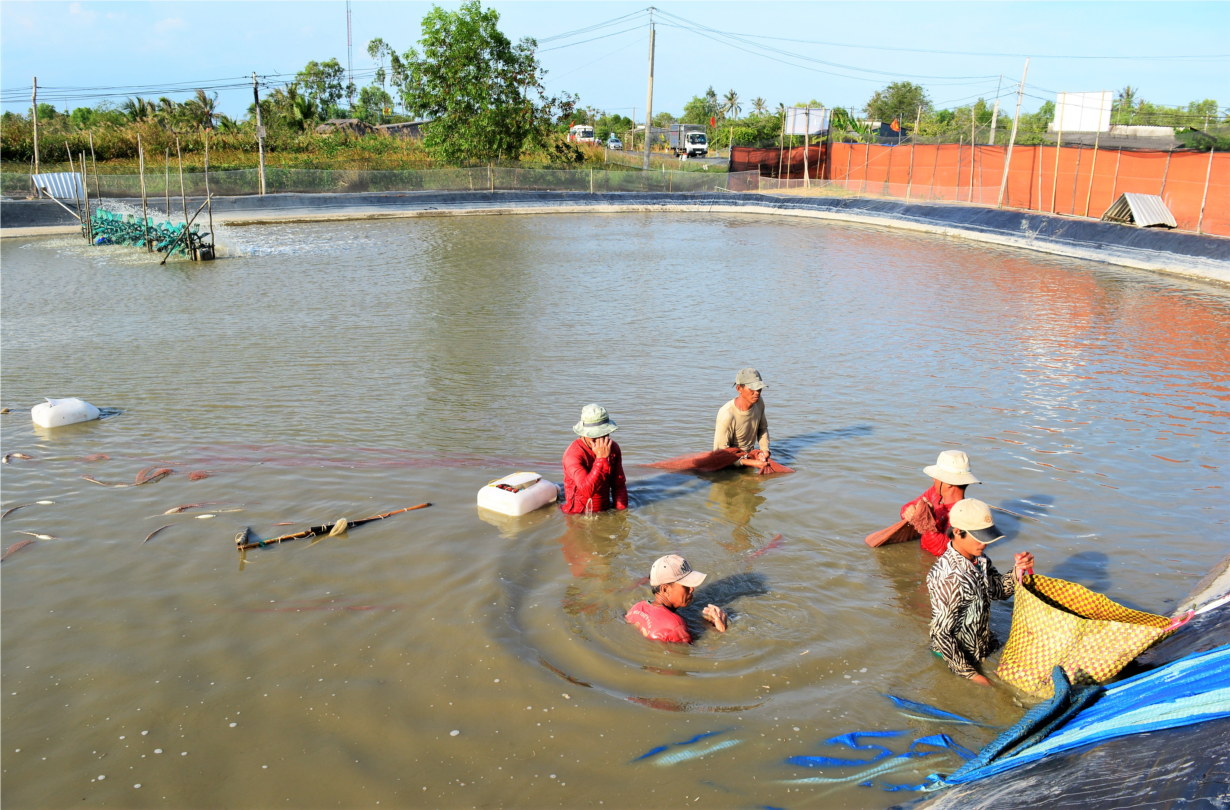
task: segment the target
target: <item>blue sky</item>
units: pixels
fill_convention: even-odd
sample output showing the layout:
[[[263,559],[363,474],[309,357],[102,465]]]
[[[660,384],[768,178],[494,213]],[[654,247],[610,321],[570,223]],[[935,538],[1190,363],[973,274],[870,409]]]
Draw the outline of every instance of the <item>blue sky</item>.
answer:
[[[744,103],[760,95],[772,105],[817,100],[829,106],[862,105],[874,90],[893,80],[908,79],[923,84],[939,107],[954,106],[994,95],[1002,72],[1004,97],[1015,89],[1027,54],[1032,55],[1023,108],[1029,112],[1058,92],[1116,90],[1130,84],[1147,100],[1174,105],[1211,97],[1230,107],[1230,59],[1159,59],[1150,57],[1230,54],[1230,2],[1118,3],[663,2],[656,7],[687,22],[658,15],[654,110],[680,113],[685,101],[713,86],[720,95],[734,88]],[[176,84],[187,87],[251,74],[292,74],[311,59],[346,58],[345,2],[4,2],[0,3],[0,80],[7,109],[26,110],[31,76],[38,76],[43,99],[60,108],[97,103],[97,87],[116,94],[127,87]],[[640,13],[623,24],[541,45],[550,90],[576,92],[584,105],[643,117],[646,98],[647,17]],[[500,13],[502,30],[511,37],[548,38],[643,10],[647,2],[489,2]],[[430,3],[353,1],[354,70],[373,68],[365,43],[379,35],[400,52],[415,43]],[[221,110],[237,116],[252,102],[250,89],[220,90]],[[738,33],[742,43],[719,42],[688,27]],[[1129,57],[1125,59],[1074,59],[1070,56]]]

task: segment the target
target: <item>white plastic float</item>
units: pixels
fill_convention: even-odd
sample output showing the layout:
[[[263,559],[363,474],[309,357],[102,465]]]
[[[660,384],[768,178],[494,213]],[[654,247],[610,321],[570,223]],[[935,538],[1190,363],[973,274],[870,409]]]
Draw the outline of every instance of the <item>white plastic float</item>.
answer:
[[[536,473],[530,472],[518,472],[491,482],[479,490],[477,500],[479,507],[501,514],[514,517],[524,515],[556,501],[559,496],[559,488]]]
[[[45,403],[41,403],[33,407],[31,413],[34,424],[40,427],[51,428],[94,420],[100,418],[100,412],[98,408],[89,403],[75,397],[62,399],[47,399]]]

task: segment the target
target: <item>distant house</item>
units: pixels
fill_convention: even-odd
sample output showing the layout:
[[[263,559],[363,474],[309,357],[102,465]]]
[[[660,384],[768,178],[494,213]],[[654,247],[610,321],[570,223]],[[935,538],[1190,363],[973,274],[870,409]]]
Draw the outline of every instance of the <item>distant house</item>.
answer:
[[[315,133],[323,135],[344,132],[361,136],[375,132],[377,128],[359,119],[349,118],[345,119],[330,119],[315,128]]]
[[[376,131],[401,139],[421,140],[423,136],[423,130],[426,125],[430,123],[431,119],[425,119],[408,122],[375,126]]]

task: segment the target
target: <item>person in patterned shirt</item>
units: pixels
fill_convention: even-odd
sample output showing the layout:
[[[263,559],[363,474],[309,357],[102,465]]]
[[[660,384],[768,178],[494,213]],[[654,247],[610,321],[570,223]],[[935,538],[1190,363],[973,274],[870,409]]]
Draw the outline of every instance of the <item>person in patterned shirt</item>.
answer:
[[[965,499],[954,504],[949,514],[950,545],[928,574],[927,583],[931,606],[930,641],[932,650],[943,658],[953,673],[983,685],[989,685],[989,681],[976,668],[999,645],[989,626],[990,601],[1010,599],[1015,589],[1015,572],[1030,570],[1034,564],[1033,554],[1026,552],[1016,553],[1012,572],[1002,576],[983,552],[987,546],[1003,538],[994,525],[989,507],[978,499]]]

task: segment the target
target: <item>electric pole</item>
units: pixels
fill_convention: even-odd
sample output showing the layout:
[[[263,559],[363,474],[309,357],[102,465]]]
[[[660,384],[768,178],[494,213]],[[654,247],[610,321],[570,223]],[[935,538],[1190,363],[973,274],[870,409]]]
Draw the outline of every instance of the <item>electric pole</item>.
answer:
[[[259,159],[259,193],[263,196],[266,192],[266,184],[265,165],[263,149],[263,140],[265,133],[262,123],[260,103],[256,75],[254,71],[252,75],[254,96],[256,112],[257,132]]]
[[[34,174],[39,175],[38,123],[37,112],[37,77],[33,77],[32,104],[33,137],[34,155]],[[36,188],[37,196],[41,199],[41,191],[36,182]]]
[[[1005,161],[1004,169],[997,201],[997,207],[1002,207],[1009,174],[1010,163],[1013,149],[1018,129],[1024,85],[1028,70],[1029,58],[1027,58],[1025,64],[1021,82],[1018,88],[1018,98],[1011,136]]]
[[[655,30],[652,18],[653,7],[650,7],[650,34],[647,105],[646,116],[646,127],[643,162],[643,170],[647,172],[650,168],[650,149],[652,118],[655,36]]]
[[[347,26],[348,64],[347,68],[348,72],[348,98],[350,110],[353,110],[354,104],[354,92],[352,62],[351,8],[351,1],[347,0],[346,4]]]

